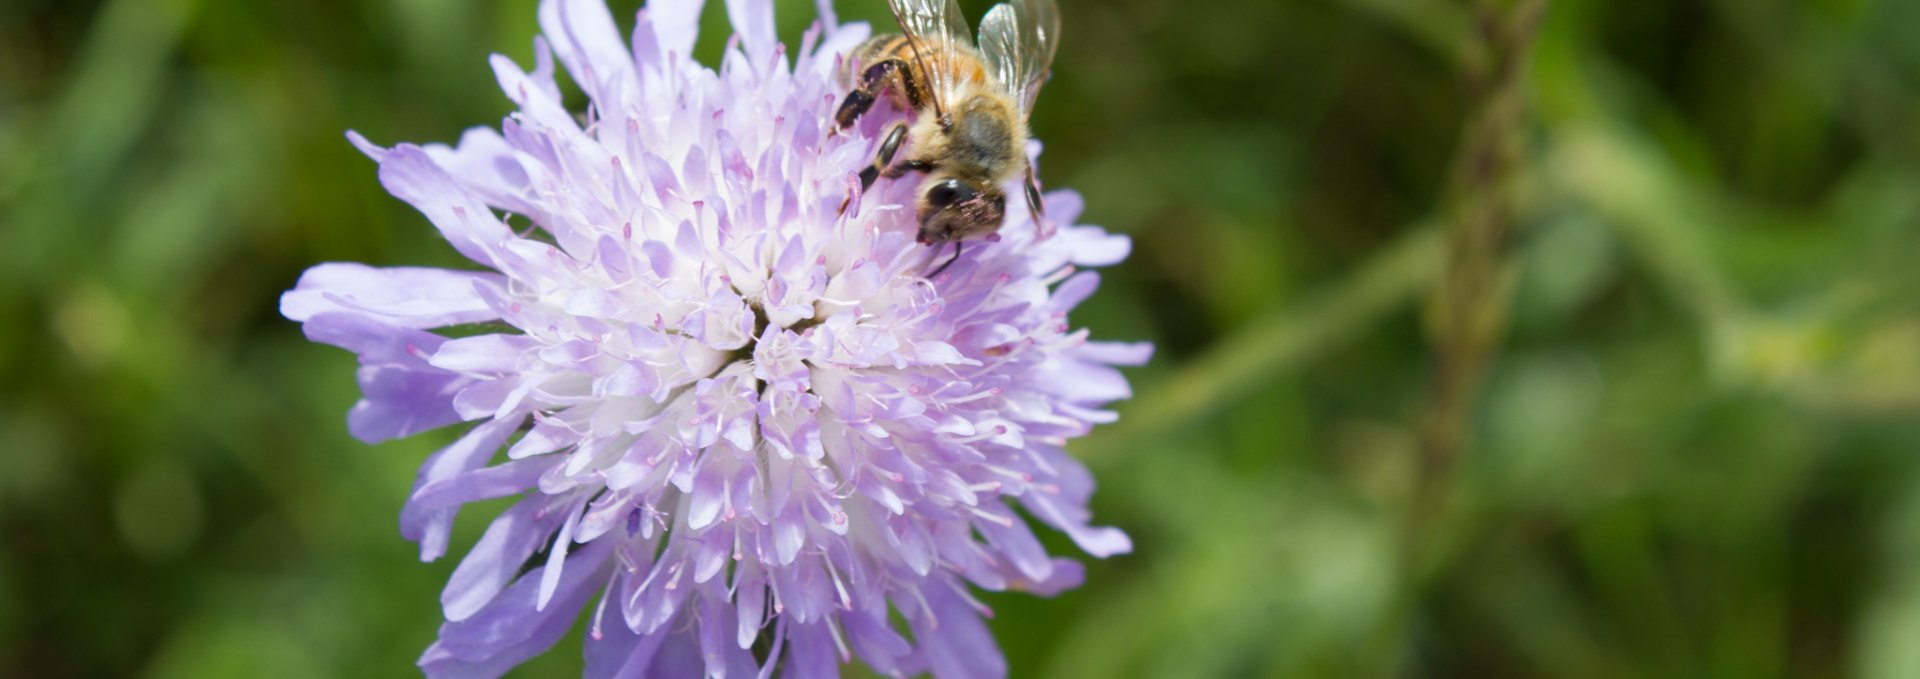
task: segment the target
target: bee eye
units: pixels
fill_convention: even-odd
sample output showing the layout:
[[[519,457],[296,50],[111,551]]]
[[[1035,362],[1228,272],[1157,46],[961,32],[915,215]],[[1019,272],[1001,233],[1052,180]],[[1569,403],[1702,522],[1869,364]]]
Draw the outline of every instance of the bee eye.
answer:
[[[949,179],[936,184],[926,193],[926,199],[929,205],[934,208],[944,208],[959,202],[972,198],[976,193],[957,179]]]

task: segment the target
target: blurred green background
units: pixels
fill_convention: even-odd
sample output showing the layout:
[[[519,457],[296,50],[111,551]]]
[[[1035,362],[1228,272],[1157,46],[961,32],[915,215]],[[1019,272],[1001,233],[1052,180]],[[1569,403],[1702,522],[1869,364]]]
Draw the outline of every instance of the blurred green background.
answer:
[[[1074,319],[1104,337],[1158,343],[1119,424],[1074,444],[1099,475],[1096,516],[1134,534],[1137,553],[1092,565],[1087,586],[1057,599],[990,596],[1015,677],[1064,677],[1920,677],[1920,149],[1920,0],[1552,1],[1506,90],[1526,106],[1500,132],[1514,158],[1496,195],[1455,173],[1488,89],[1475,83],[1491,44],[1473,6],[1441,0],[1061,0],[1066,39],[1033,125],[1048,143],[1043,178],[1088,196],[1087,220],[1133,236],[1136,251]],[[381,191],[373,166],[341,138],[352,127],[378,142],[450,140],[509,111],[484,60],[494,50],[530,64],[536,0],[74,0],[0,2],[0,659],[4,677],[406,677],[439,623],[438,591],[457,559],[422,565],[395,525],[416,466],[450,431],[368,448],[346,436],[343,414],[357,396],[349,353],[307,343],[276,311],[278,293],[316,261],[443,265],[458,261],[421,216]],[[1441,253],[1465,214],[1491,197],[1511,199],[1512,236],[1486,252],[1512,284],[1480,301],[1511,308],[1461,422],[1471,431],[1457,462],[1433,464],[1419,424],[1434,410],[1436,282],[1458,273]],[[517,676],[577,674],[578,633]],[[721,3],[710,3],[699,54],[711,64],[726,29]],[[811,1],[779,2],[783,38],[814,18]],[[841,17],[885,21],[881,0],[840,0]],[[489,511],[464,512],[455,551],[476,537]],[[638,0],[613,0],[627,28]]]

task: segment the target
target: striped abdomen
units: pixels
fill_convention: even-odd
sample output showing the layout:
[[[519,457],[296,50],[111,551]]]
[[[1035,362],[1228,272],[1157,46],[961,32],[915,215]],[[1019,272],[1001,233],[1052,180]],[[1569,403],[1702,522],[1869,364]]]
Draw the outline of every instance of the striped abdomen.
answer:
[[[857,86],[861,75],[854,67],[863,70],[884,61],[897,59],[907,64],[914,77],[905,79],[918,95],[912,98],[922,103],[933,102],[932,82],[921,69],[921,62],[916,56],[913,44],[902,34],[879,34],[862,43],[849,52],[840,74],[841,85],[849,88]],[[975,50],[967,45],[956,45],[948,65],[948,76],[946,80],[951,88],[958,89],[970,85],[983,85],[986,81],[986,72]],[[889,87],[889,97],[898,108],[909,108],[908,94]],[[930,49],[928,54],[920,55],[928,60],[927,66],[933,67],[934,55]]]

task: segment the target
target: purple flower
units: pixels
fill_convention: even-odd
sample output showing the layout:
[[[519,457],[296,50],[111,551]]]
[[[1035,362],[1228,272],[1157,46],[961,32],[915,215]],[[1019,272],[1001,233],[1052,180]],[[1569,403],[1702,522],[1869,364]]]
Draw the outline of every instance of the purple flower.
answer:
[[[770,1],[729,0],[735,36],[717,73],[690,60],[700,0],[655,0],[641,13],[629,48],[599,0],[543,1],[533,72],[493,56],[501,87],[519,107],[500,127],[468,130],[457,147],[356,144],[377,162],[384,187],[420,210],[479,271],[319,264],[281,302],[312,340],[355,351],[364,396],[347,417],[353,435],[371,443],[463,422],[472,428],[424,463],[400,522],[427,561],[444,555],[455,514],[465,502],[517,496],[455,569],[442,595],[446,622],[419,664],[431,676],[495,676],[550,647],[591,606],[585,665],[590,676],[832,676],[856,655],[883,675],[1002,676],[1007,670],[970,588],[1056,593],[1081,582],[1080,564],[1048,555],[1028,527],[1027,516],[1067,533],[1085,552],[1102,557],[1130,550],[1125,533],[1087,524],[1091,476],[1062,447],[1113,415],[1100,407],[1130,394],[1115,366],[1144,362],[1150,346],[1091,342],[1065,316],[1097,287],[1098,275],[1074,267],[1114,264],[1128,254],[1129,241],[1091,226],[1067,226],[1043,239],[1024,210],[1012,211],[997,243],[978,243],[932,281],[924,276],[943,254],[913,243],[912,180],[882,181],[866,196],[852,196],[888,111],[884,105],[854,130],[830,135],[837,56],[869,35],[866,25],[837,25],[829,7],[792,56],[775,39]],[[592,99],[583,119],[562,108],[553,55]],[[1071,225],[1082,204],[1073,192],[1047,195],[1053,219]]]

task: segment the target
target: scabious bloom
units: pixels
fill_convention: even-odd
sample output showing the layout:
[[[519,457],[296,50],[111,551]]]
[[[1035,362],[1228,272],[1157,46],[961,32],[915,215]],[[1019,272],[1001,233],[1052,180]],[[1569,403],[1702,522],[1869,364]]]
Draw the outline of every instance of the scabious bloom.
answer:
[[[454,571],[442,595],[446,623],[419,663],[430,676],[496,676],[553,645],[590,606],[585,664],[589,676],[832,676],[855,656],[883,674],[990,678],[1007,672],[970,587],[1055,593],[1082,580],[1080,564],[1046,554],[1026,518],[1057,528],[1095,557],[1127,552],[1126,534],[1087,523],[1091,476],[1062,447],[1113,415],[1099,408],[1130,393],[1114,366],[1146,361],[1149,346],[1092,342],[1065,315],[1097,287],[1097,275],[1075,267],[1116,263],[1129,252],[1127,239],[1073,223],[1081,199],[1065,191],[1045,196],[1060,231],[1044,239],[1023,209],[1010,214],[997,242],[974,244],[957,263],[929,281],[938,253],[914,243],[913,180],[883,181],[862,197],[854,174],[872,157],[885,106],[853,130],[830,133],[837,57],[869,35],[866,25],[838,25],[827,6],[792,58],[776,40],[770,0],[729,0],[734,35],[717,73],[690,60],[701,1],[653,0],[640,14],[629,49],[600,0],[546,0],[532,73],[494,56],[499,83],[519,109],[496,129],[470,129],[456,146],[375,145],[352,133],[390,193],[418,208],[479,271],[321,264],[306,272],[281,305],[312,339],[356,352],[363,396],[347,417],[352,434],[371,443],[464,422],[471,428],[424,463],[400,521],[427,561],[445,554],[455,514],[464,503],[515,496]],[[554,55],[591,99],[583,117],[568,113],[554,78]]]

